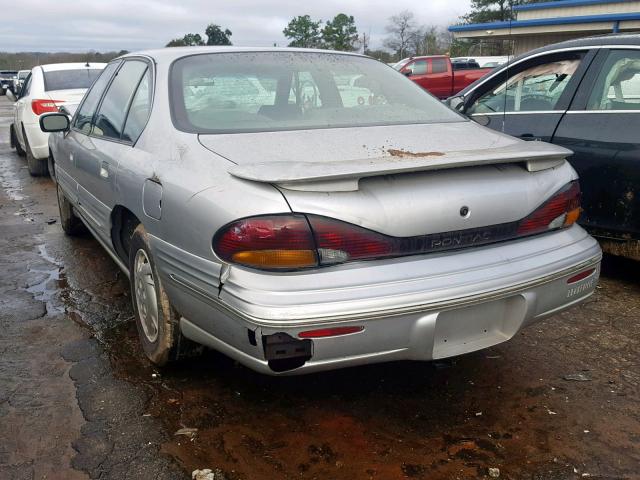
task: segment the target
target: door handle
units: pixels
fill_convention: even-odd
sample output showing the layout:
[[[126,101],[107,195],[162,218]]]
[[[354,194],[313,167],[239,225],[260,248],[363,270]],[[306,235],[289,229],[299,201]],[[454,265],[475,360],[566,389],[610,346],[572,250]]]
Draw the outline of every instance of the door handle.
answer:
[[[100,177],[104,179],[108,179],[109,177],[109,164],[106,162],[102,162],[100,168]]]

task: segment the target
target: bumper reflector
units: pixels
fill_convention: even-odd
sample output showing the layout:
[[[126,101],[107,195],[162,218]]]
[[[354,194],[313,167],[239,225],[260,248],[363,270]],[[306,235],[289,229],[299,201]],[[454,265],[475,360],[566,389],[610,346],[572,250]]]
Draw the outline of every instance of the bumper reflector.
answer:
[[[572,284],[584,279],[590,276],[595,270],[595,268],[591,268],[589,269],[584,271],[571,277],[567,280],[567,284]]]
[[[347,327],[342,327],[326,328],[322,329],[312,330],[301,332],[298,335],[299,338],[318,338],[338,336],[356,333],[360,332],[364,330],[364,326],[345,326]]]

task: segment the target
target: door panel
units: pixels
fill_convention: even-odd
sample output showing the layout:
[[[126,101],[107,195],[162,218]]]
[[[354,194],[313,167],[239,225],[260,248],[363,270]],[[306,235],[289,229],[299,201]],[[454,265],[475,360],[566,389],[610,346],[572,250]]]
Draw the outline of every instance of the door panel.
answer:
[[[608,236],[621,237],[627,233],[640,240],[640,137],[637,133],[640,128],[640,111],[636,113],[609,113],[579,112],[567,114],[561,123],[552,142],[564,146],[574,151],[574,155],[568,159],[578,173],[583,194],[582,201],[583,212],[580,222],[594,232]],[[630,128],[634,124],[638,128]]]
[[[582,203],[584,211],[580,222],[591,230],[593,234],[623,239],[640,238],[640,154],[640,49],[602,49],[584,81],[569,112],[564,116],[553,139],[553,143],[567,147],[575,152],[569,160],[579,174],[583,194]]]

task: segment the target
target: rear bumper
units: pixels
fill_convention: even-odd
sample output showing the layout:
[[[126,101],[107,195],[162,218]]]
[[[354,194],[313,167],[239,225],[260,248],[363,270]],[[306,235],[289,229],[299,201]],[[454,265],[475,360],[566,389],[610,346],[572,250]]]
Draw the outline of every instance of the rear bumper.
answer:
[[[303,331],[339,326],[361,326],[363,331],[342,336],[313,339],[310,358],[304,365],[285,373],[296,374],[392,360],[428,360],[458,355],[495,345],[511,338],[523,327],[567,308],[583,300],[593,293],[598,279],[601,253],[598,243],[576,225],[568,230],[523,240],[453,253],[415,257],[392,261],[347,265],[312,273],[270,275],[234,268],[216,298],[210,298],[168,278],[165,282],[171,299],[183,316],[180,329],[188,338],[221,351],[254,370],[274,375],[266,357],[262,339],[271,335],[284,333],[295,339]],[[572,284],[566,283],[573,275],[594,268],[589,276]]]
[[[39,124],[25,124],[24,126],[29,143],[30,148],[34,157],[38,159],[47,159],[49,155],[49,151],[48,142],[49,134],[41,131]]]

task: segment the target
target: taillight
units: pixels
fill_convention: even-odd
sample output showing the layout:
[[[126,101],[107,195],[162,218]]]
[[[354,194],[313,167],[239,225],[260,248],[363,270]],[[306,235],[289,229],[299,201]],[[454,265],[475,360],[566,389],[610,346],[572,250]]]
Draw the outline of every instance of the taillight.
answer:
[[[393,237],[335,219],[311,214],[288,214],[251,217],[232,222],[219,230],[213,240],[214,251],[223,261],[266,270],[290,270],[333,265],[351,261],[378,259],[474,247],[536,234],[570,226],[576,222],[580,213],[580,192],[578,181],[568,184],[523,220],[477,228],[408,237]]]
[[[314,240],[308,223],[304,215],[275,215],[249,218],[236,221],[224,227],[216,235],[213,242],[215,251],[223,260],[252,267],[266,269],[293,269],[317,266],[317,260]]]
[[[378,258],[401,254],[401,248],[396,239],[373,231],[340,221],[325,217],[310,215],[308,217],[315,237],[320,264],[327,265],[354,260]]]
[[[580,213],[580,189],[578,181],[574,181],[569,183],[527,217],[519,222],[517,233],[520,236],[531,235],[572,225],[578,220]]]
[[[39,99],[35,99],[31,101],[32,110],[36,115],[40,115],[47,112],[56,112],[58,111],[59,103],[63,103],[63,100]]]

